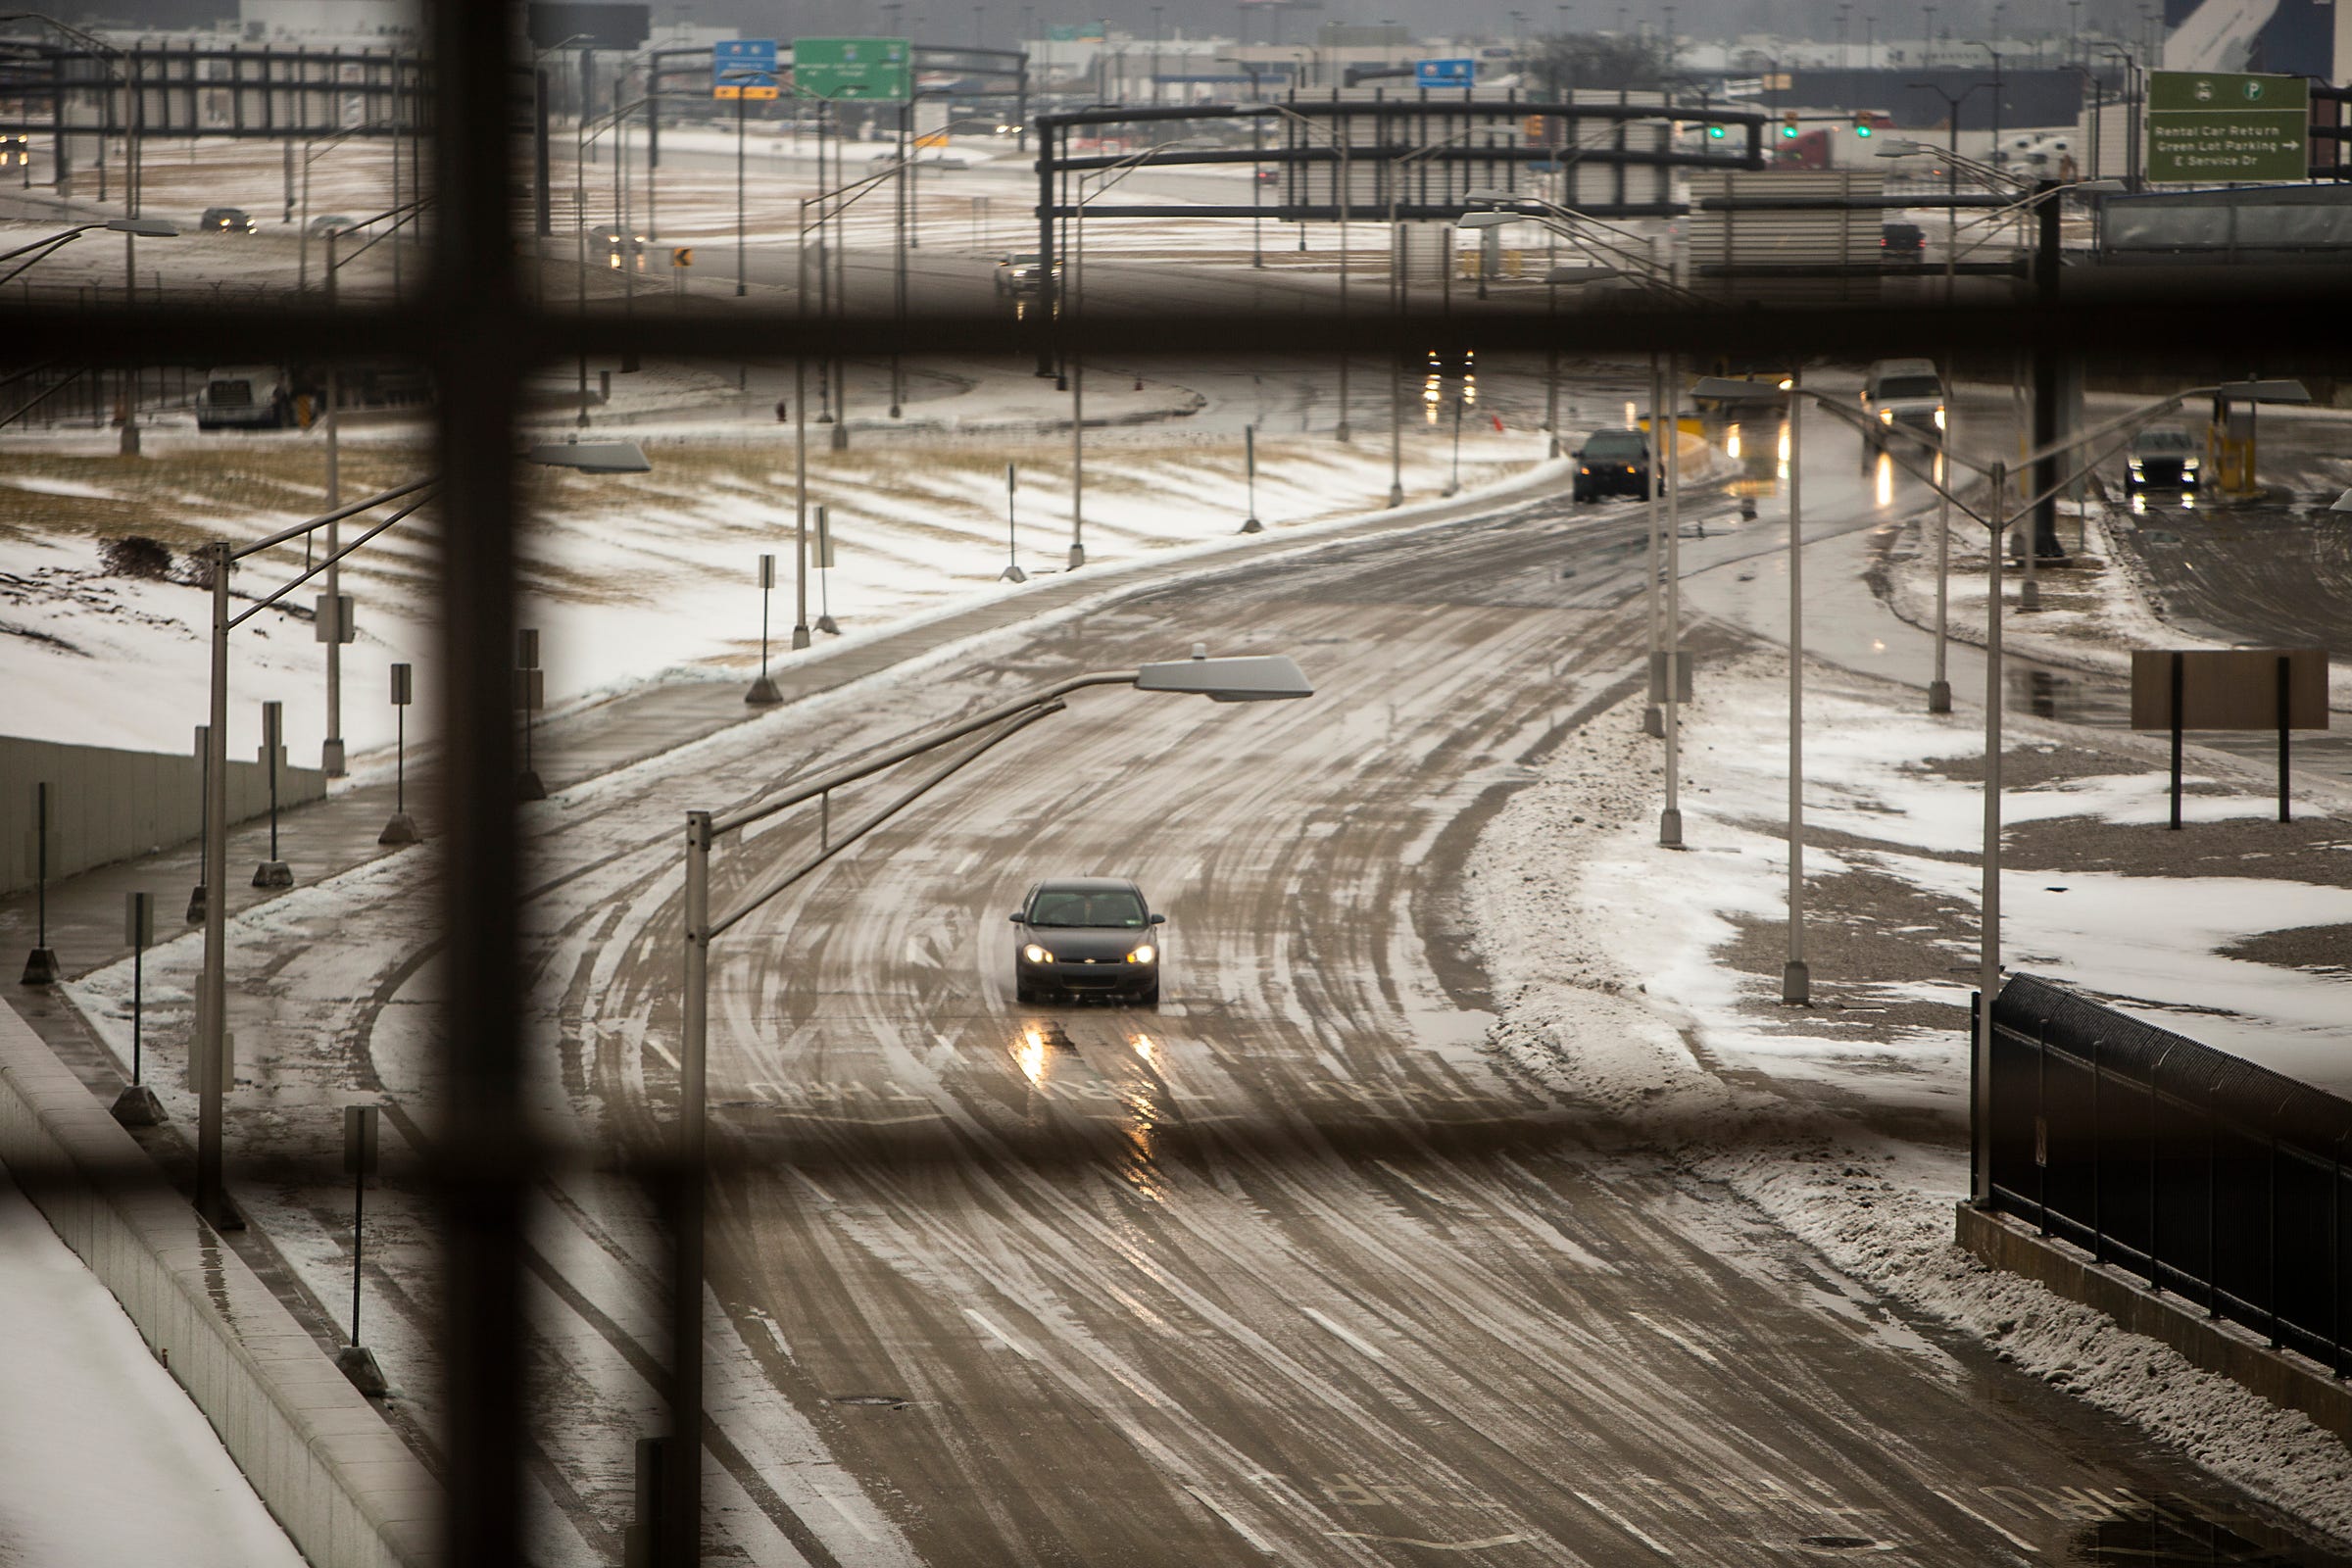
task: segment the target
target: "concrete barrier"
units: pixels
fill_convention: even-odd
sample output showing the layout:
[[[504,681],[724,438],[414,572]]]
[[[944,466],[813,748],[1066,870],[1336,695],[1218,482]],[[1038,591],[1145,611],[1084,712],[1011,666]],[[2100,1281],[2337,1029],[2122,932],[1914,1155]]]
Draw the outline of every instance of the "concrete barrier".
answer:
[[[222,1245],[98,1102],[11,1009],[0,1004],[0,1159],[48,1221],[113,1295],[220,1436],[226,1450],[313,1568],[427,1568],[437,1561],[442,1491],[409,1448],[237,1255]]]
[[[196,755],[177,756],[0,737],[0,895],[31,887],[37,868],[35,791],[40,782],[50,784],[48,874],[53,881],[77,872],[194,840],[201,834],[202,763]],[[228,818],[233,825],[266,814],[270,797],[266,754],[255,760],[228,762]],[[281,750],[276,791],[281,809],[324,798],[326,778],[320,770],[287,766]]]
[[[2195,1366],[2232,1379],[2273,1403],[2306,1413],[2317,1424],[2352,1444],[2352,1388],[2321,1367],[2290,1352],[2271,1348],[2260,1337],[2227,1320],[2208,1317],[2200,1305],[2176,1294],[2151,1292],[2141,1280],[2115,1267],[2095,1263],[2085,1251],[2054,1238],[2042,1237],[2029,1224],[1962,1202],[1957,1208],[1957,1242],[1989,1266],[2036,1280],[2060,1297],[2106,1313],[2127,1330],[2169,1344]]]

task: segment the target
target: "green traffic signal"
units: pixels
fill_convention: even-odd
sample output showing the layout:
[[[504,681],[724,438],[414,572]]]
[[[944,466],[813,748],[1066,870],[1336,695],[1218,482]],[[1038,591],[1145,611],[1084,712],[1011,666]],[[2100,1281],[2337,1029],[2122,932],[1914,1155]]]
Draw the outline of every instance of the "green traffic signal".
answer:
[[[1855,131],[1858,137],[1867,139],[1873,135],[1873,126],[1866,121],[1860,121],[1855,123]]]
[[[1707,124],[1706,129],[1706,135],[1709,140],[1720,140],[1725,138],[1727,133],[1726,128],[1720,124]]]
[[[1785,139],[1796,139],[1799,133],[1798,128],[1792,124],[1784,124],[1782,128],[1782,134]]]

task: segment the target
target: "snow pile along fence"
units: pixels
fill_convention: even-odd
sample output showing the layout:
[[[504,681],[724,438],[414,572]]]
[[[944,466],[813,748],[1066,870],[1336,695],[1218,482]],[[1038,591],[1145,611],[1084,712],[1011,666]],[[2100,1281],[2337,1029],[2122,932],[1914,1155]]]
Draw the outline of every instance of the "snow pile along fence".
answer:
[[[1993,1206],[2142,1278],[2153,1293],[2170,1292],[2321,1364],[2340,1379],[2347,1373],[2345,1306],[2352,1301],[2352,1182],[2344,1165],[2352,1125],[2352,1102],[2132,1017],[2031,975],[2017,974],[2002,988],[1994,1004],[1990,1075]]]

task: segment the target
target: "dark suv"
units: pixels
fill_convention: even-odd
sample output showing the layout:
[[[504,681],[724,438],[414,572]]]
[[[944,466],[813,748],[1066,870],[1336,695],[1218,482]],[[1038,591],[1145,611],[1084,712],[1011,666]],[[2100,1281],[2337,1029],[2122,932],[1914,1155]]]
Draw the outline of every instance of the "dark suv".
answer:
[[[1154,930],[1166,917],[1151,911],[1138,886],[1129,879],[1090,877],[1044,880],[1032,886],[1022,907],[1013,912],[1015,995],[1020,1003],[1035,1003],[1051,996],[1098,995],[1156,1007],[1159,998],[1159,955]]]
[[[1919,224],[1906,221],[1886,221],[1882,224],[1882,264],[1897,266],[1919,266],[1925,259],[1925,232]]]
[[[1608,495],[1645,498],[1649,492],[1651,464],[1647,439],[1643,431],[1628,429],[1594,431],[1575,456],[1578,466],[1572,493],[1577,503],[1590,503]]]
[[[245,210],[232,207],[212,207],[204,211],[196,226],[199,232],[249,234],[257,232],[259,224]]]

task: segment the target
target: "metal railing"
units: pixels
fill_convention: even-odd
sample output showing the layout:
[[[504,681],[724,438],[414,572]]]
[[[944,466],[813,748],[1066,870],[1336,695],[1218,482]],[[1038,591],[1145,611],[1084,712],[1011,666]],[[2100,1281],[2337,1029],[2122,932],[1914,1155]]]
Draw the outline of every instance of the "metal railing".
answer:
[[[2174,1293],[2346,1376],[2346,1307],[2352,1303],[2352,1178],[2345,1161],[2352,1131],[2352,1102],[2117,1011],[2031,975],[2017,974],[2001,989],[1993,1011],[1991,1177],[1994,1205],[2144,1279],[2151,1290]]]

